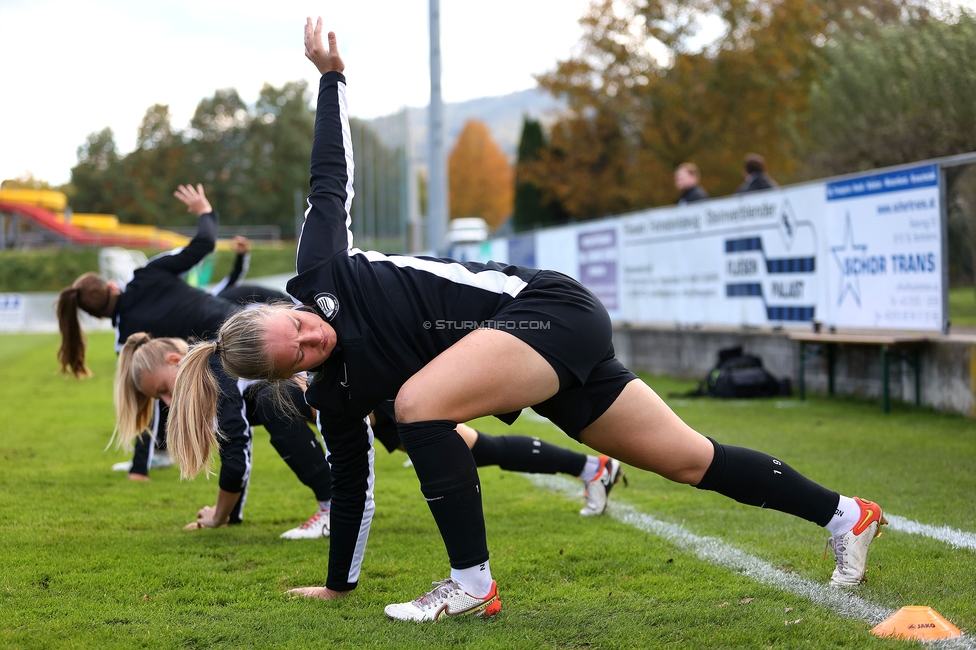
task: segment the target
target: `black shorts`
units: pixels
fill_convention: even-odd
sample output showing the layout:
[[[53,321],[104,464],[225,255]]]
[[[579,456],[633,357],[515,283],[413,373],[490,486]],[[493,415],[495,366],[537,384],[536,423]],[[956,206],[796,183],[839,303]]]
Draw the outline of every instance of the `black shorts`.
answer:
[[[542,355],[554,369],[559,379],[559,393],[533,408],[573,438],[578,440],[579,433],[606,411],[628,383],[637,377],[615,359],[612,343],[612,327],[607,310],[594,294],[570,277],[554,271],[541,271],[515,298],[493,315],[490,326],[510,333],[525,342]],[[510,414],[499,418],[509,423],[515,419]]]

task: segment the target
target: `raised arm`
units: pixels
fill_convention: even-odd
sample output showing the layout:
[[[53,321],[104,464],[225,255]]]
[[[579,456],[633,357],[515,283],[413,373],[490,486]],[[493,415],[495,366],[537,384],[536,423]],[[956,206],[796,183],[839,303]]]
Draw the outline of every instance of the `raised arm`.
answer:
[[[179,275],[188,271],[214,250],[217,237],[218,215],[213,210],[205,195],[203,185],[180,185],[174,193],[175,197],[187,206],[187,211],[197,214],[199,218],[197,233],[187,246],[177,250],[172,254],[162,254],[154,258],[146,265],[169,271],[175,275]]]
[[[241,236],[235,236],[233,242],[236,255],[232,269],[225,278],[211,289],[210,293],[216,296],[226,289],[233,287],[240,283],[246,276],[249,266],[250,255],[249,252],[249,240]]]
[[[305,45],[306,55],[321,73],[310,167],[310,192],[299,242],[296,263],[297,272],[301,273],[351,248],[352,242],[350,211],[353,194],[354,169],[350,130],[345,96],[346,82],[342,72],[344,65],[339,54],[334,33],[329,32],[327,48],[322,41],[322,22],[320,17],[315,25],[308,19],[305,28]]]

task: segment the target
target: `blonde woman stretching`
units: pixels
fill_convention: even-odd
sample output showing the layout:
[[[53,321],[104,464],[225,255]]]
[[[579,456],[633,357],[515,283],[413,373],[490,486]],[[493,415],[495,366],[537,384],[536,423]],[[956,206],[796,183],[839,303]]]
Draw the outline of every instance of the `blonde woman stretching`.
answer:
[[[326,585],[296,591],[322,600],[343,596],[356,587],[373,509],[369,438],[361,419],[381,401],[393,398],[400,437],[418,475],[422,491],[440,531],[451,564],[450,576],[418,599],[385,607],[386,616],[397,620],[429,621],[445,615],[491,616],[501,610],[496,582],[492,581],[477,470],[471,453],[455,429],[457,423],[494,413],[509,423],[529,405],[577,440],[620,461],[752,505],[784,511],[829,529],[837,563],[830,583],[841,586],[859,584],[864,574],[868,547],[884,520],[879,507],[871,502],[842,496],[809,480],[777,458],[755,451],[719,443],[692,430],[648,387],[614,358],[608,312],[593,294],[571,278],[555,272],[495,263],[458,263],[453,260],[394,256],[353,248],[349,226],[354,174],[342,62],[332,32],[325,47],[320,22],[305,27],[306,53],[321,73],[311,161],[311,190],[297,256],[297,276],[288,283],[288,292],[305,306],[299,309],[261,308],[233,315],[220,329],[216,342],[195,347],[185,358],[176,381],[172,434],[182,440],[173,453],[184,475],[193,476],[206,465],[213,437],[190,439],[212,415],[211,401],[191,398],[209,373],[208,358],[216,350],[230,375],[278,381],[302,371],[315,371],[306,391],[306,402],[320,410],[334,478],[329,570]]]
[[[282,534],[281,538],[298,539],[329,537],[330,527],[331,475],[322,448],[304,420],[313,416],[301,396],[301,389],[295,384],[286,395],[290,402],[290,409],[276,411],[267,385],[227,377],[215,356],[210,363],[220,389],[215,399],[216,419],[223,440],[219,447],[220,467],[216,505],[201,507],[195,521],[188,524],[187,529],[218,527],[242,522],[252,467],[252,426],[263,424],[269,433],[272,444],[299,479],[312,490],[319,505],[317,512],[305,523]],[[188,344],[179,338],[153,338],[144,332],[129,336],[121,349],[115,382],[116,433],[119,444],[127,444],[145,429],[152,414],[153,402],[157,400],[170,404],[177,367],[187,352]]]

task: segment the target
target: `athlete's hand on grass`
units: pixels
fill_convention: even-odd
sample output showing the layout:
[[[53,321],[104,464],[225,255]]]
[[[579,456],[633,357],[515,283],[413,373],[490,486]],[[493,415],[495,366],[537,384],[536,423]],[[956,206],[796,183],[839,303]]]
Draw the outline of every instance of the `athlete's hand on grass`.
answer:
[[[202,184],[197,184],[195,188],[193,185],[180,185],[174,193],[175,197],[186,205],[189,212],[193,212],[198,216],[212,212],[212,207],[205,195]]]
[[[328,50],[323,43],[322,36],[322,18],[319,17],[313,27],[312,19],[308,16],[304,32],[305,54],[308,59],[314,63],[321,75],[331,71],[343,72],[344,64],[338,51],[335,32],[328,32]]]
[[[216,519],[216,507],[212,506],[205,506],[198,511],[197,520],[183,527],[186,530],[192,530],[204,528],[214,528],[228,525],[226,521],[221,522]]]
[[[340,591],[332,590],[326,587],[307,587],[292,589],[285,593],[294,597],[300,597],[327,600],[335,599],[347,596],[351,592],[345,591]]]

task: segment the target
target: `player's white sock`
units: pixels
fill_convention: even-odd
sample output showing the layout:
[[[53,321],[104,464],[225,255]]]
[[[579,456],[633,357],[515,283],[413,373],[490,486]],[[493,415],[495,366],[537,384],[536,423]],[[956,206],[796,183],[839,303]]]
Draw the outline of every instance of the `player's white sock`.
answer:
[[[600,471],[600,458],[590,455],[587,458],[586,463],[582,472],[578,477],[585,483],[589,483],[596,477]]]
[[[464,591],[476,598],[483,598],[488,595],[491,589],[492,580],[489,563],[487,562],[464,569],[451,569],[451,578],[456,581]]]
[[[330,500],[322,501],[318,501],[320,511],[329,511],[331,507],[331,498]]]
[[[833,535],[842,534],[848,532],[857,524],[861,514],[860,505],[852,498],[841,495],[839,501],[838,505],[833,516],[826,526],[827,530]]]

